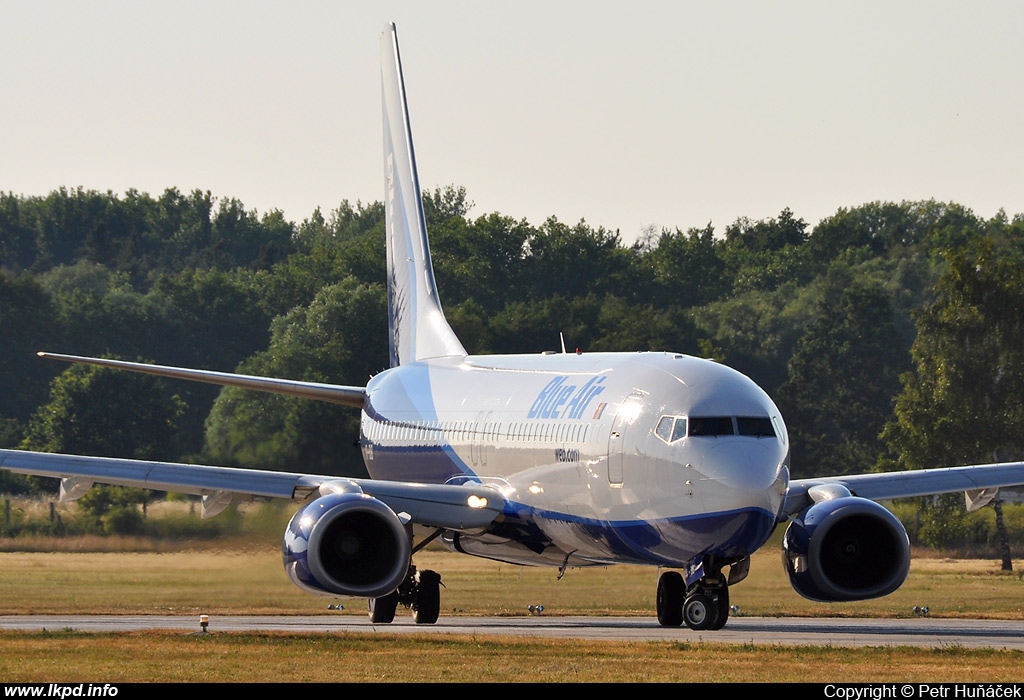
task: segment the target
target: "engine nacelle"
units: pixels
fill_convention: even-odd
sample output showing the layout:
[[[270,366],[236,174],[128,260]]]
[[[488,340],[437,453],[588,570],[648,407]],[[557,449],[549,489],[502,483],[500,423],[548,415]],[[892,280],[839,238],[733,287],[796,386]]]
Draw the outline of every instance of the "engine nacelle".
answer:
[[[323,496],[306,505],[293,516],[285,532],[283,543],[283,558],[286,571],[295,585],[312,593],[376,598],[392,593],[406,577],[411,559],[411,541],[402,523],[394,511],[381,501],[361,493],[336,493]]]
[[[788,527],[783,540],[783,560],[791,584],[797,592],[808,599],[825,602],[863,600],[887,595],[901,586],[909,572],[910,558],[909,539],[901,522],[887,508],[867,499],[850,496],[819,502],[802,512]]]

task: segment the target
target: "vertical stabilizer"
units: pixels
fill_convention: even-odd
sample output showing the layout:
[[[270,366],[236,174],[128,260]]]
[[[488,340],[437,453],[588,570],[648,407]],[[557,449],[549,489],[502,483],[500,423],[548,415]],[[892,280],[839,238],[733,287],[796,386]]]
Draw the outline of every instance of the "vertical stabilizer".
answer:
[[[466,352],[445,318],[438,298],[429,249],[413,146],[396,30],[392,22],[385,29],[381,38],[387,264],[391,367],[433,357],[464,356]]]

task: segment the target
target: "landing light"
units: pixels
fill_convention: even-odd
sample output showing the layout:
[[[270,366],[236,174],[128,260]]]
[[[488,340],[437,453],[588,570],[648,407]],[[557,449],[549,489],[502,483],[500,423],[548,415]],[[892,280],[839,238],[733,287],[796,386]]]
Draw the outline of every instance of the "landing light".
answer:
[[[470,495],[467,500],[467,505],[471,508],[477,509],[486,507],[488,504],[487,498],[474,495]]]

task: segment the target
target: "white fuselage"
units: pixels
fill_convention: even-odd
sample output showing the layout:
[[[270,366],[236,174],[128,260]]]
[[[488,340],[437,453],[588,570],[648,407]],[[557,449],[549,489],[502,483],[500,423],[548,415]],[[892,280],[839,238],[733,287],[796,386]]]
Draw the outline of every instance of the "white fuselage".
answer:
[[[369,474],[376,479],[437,483],[475,481],[492,484],[509,500],[503,525],[477,540],[464,535],[453,546],[469,553],[531,563],[598,563],[632,561],[680,567],[702,553],[740,559],[760,547],[774,528],[788,482],[788,437],[779,411],[764,391],[742,374],[714,362],[672,353],[576,353],[443,358],[405,365],[380,373],[369,382],[362,420],[362,449]],[[712,434],[696,434],[709,418],[718,423]],[[738,435],[752,420],[761,428]],[[684,430],[670,431],[674,418]]]

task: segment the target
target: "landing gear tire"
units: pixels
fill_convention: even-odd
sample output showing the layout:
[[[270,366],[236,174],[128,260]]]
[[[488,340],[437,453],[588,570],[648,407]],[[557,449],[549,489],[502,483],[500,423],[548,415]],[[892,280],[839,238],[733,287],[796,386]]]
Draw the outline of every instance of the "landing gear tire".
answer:
[[[397,590],[385,596],[369,599],[369,614],[371,622],[381,624],[385,624],[393,622],[398,604],[398,594]]]
[[[716,602],[709,596],[703,593],[694,593],[686,598],[682,608],[683,617],[687,627],[693,630],[713,630],[719,616]]]
[[[657,589],[657,615],[659,623],[665,627],[680,627],[683,622],[683,606],[686,588],[682,575],[675,571],[667,571],[660,576]]]
[[[440,605],[440,575],[431,570],[418,571],[414,600],[412,606],[414,623],[419,624],[434,624],[439,617]]]
[[[728,586],[724,586],[715,592],[717,599],[716,601],[717,615],[715,623],[707,629],[714,630],[719,630],[724,627],[728,619],[730,613],[729,596]]]

